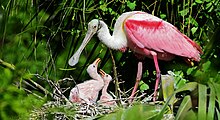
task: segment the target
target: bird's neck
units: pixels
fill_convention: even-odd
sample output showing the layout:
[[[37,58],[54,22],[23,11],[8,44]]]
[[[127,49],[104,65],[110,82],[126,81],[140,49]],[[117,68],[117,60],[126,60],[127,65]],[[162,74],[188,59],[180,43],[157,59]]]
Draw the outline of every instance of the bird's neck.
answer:
[[[103,82],[104,85],[104,82],[102,78],[97,72],[93,73],[88,72],[89,75],[92,79],[97,80],[101,82]]]
[[[100,29],[97,33],[99,40],[108,47],[112,49],[118,50],[124,48],[128,47],[127,46],[127,40],[125,35],[124,34],[124,33],[121,34],[122,31],[123,33],[122,29],[120,28],[121,29],[117,28],[113,28],[116,30],[114,30],[113,35],[111,35],[107,26],[102,20],[101,23],[102,27]]]
[[[102,95],[107,94],[107,89],[109,85],[109,82],[108,82],[106,83],[105,83],[103,88],[102,91]]]

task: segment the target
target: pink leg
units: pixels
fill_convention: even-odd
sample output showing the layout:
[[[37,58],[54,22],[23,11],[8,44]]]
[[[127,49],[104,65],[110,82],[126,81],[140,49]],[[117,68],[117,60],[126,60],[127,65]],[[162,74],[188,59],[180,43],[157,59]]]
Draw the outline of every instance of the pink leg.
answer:
[[[136,82],[131,95],[129,98],[130,98],[129,102],[130,104],[133,100],[133,96],[134,98],[135,93],[137,90],[140,80],[142,76],[142,62],[138,62],[138,67],[136,79]]]
[[[155,103],[157,95],[157,91],[160,79],[160,71],[157,58],[157,53],[156,53],[152,51],[151,50],[151,54],[153,57],[154,62],[156,70],[156,80],[154,92],[153,100]]]

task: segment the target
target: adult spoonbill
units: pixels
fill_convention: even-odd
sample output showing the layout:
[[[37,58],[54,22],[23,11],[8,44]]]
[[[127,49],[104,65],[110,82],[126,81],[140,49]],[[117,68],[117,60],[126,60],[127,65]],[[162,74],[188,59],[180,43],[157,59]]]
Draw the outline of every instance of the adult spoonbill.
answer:
[[[153,59],[157,73],[156,77],[156,81],[153,100],[154,102],[156,99],[158,86],[160,78],[160,70],[158,64],[158,59],[167,61],[172,60],[175,56],[179,56],[185,59],[189,60],[200,61],[200,55],[202,51],[199,45],[198,45],[193,41],[185,35],[181,33],[178,29],[171,24],[157,17],[147,13],[139,11],[134,11],[128,12],[122,14],[116,21],[114,28],[113,34],[111,35],[107,26],[102,20],[94,19],[88,23],[88,30],[84,39],[81,45],[74,55],[70,58],[69,63],[70,66],[74,66],[78,62],[80,54],[93,35],[96,33],[100,41],[108,47],[116,50],[125,51],[128,47],[134,52],[139,55],[145,56]],[[141,78],[142,74],[137,73],[137,79]],[[142,73],[142,69],[138,71]],[[133,94],[130,96],[132,97],[135,95]],[[143,64],[140,62],[141,66]],[[131,93],[135,93],[134,91]]]
[[[97,101],[101,103],[101,105],[106,106],[115,106],[116,104],[115,100],[114,102],[113,99],[113,98],[107,91],[109,84],[112,80],[112,78],[109,74],[105,73],[101,68],[99,72],[101,74],[104,82],[104,87],[103,87],[101,96],[99,101]]]
[[[72,102],[81,103],[85,103],[90,104],[95,103],[98,97],[99,91],[103,88],[104,84],[103,78],[98,74],[97,69],[98,65],[100,61],[100,57],[93,62],[93,63],[88,66],[87,71],[89,75],[92,79],[76,85],[70,92],[69,99]]]

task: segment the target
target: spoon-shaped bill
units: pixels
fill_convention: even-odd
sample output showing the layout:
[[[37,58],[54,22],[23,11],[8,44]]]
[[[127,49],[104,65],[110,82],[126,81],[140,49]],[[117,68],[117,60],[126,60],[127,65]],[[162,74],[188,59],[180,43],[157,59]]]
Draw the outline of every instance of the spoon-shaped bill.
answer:
[[[92,37],[95,33],[96,32],[94,32],[90,30],[89,30],[86,35],[81,45],[72,57],[69,59],[68,64],[71,66],[73,66],[77,64],[79,60],[79,58],[83,50]]]

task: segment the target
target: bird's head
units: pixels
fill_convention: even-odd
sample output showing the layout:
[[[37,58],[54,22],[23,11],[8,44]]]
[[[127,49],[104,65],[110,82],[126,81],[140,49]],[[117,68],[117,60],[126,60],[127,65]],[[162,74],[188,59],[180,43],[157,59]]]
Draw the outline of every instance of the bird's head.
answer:
[[[96,74],[97,74],[98,63],[99,64],[101,60],[100,58],[97,58],[93,63],[89,65],[87,69],[87,73],[92,77]]]
[[[99,19],[95,19],[91,20],[88,24],[88,29],[87,34],[90,30],[91,33],[89,33],[93,35],[92,36],[99,30],[101,26],[100,21]]]
[[[111,80],[112,82],[112,77],[110,75],[106,73],[101,69],[99,71],[100,75],[101,74],[105,84],[108,84]]]
[[[101,28],[100,21],[101,20],[95,19],[94,19],[88,23],[88,30],[84,39],[81,45],[76,52],[69,60],[69,62],[68,62],[70,66],[73,66],[77,64],[79,60],[79,58],[81,54],[81,53],[85,47],[91,39],[96,32],[97,34],[97,31]]]

